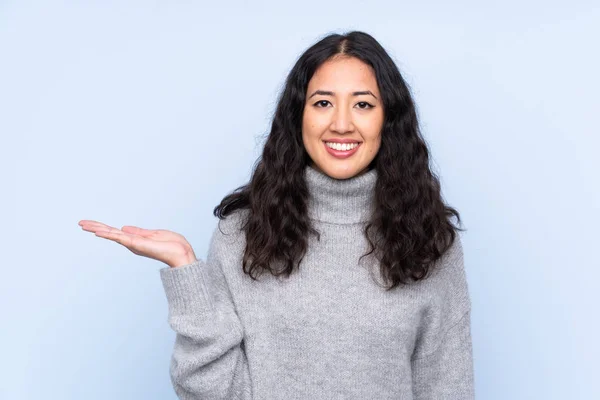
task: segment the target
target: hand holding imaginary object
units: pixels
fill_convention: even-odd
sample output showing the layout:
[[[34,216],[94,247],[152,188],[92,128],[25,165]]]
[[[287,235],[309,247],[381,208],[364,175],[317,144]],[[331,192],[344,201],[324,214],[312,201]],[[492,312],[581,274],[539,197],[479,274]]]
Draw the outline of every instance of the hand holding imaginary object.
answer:
[[[172,268],[189,264],[196,261],[196,256],[191,246],[185,237],[175,232],[160,229],[154,230],[145,229],[133,226],[124,226],[120,229],[109,226],[100,222],[89,220],[81,220],[78,224],[86,231],[92,232],[99,236],[116,242],[124,246],[135,254],[160,261]]]

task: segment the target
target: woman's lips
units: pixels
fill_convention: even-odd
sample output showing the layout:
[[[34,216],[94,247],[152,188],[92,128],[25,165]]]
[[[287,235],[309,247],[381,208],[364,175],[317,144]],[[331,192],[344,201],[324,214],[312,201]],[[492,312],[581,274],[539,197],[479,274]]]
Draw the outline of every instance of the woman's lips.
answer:
[[[358,143],[358,145],[354,148],[350,150],[342,151],[344,150],[336,150],[328,146],[327,146],[326,142],[323,142],[324,145],[327,152],[333,156],[340,159],[347,158],[353,155],[359,149],[362,144],[363,143]]]

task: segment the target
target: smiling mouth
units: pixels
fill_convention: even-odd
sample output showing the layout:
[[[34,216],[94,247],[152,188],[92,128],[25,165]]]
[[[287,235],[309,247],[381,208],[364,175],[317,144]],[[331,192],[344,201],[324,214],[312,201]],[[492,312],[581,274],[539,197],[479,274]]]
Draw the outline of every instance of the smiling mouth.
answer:
[[[338,151],[349,151],[353,150],[359,146],[363,142],[338,143],[340,142],[330,142],[324,141],[325,146],[333,150]]]
[[[352,157],[358,151],[362,144],[362,142],[354,143],[339,143],[325,142],[324,140],[324,146],[327,153],[333,157],[340,159],[344,159]]]

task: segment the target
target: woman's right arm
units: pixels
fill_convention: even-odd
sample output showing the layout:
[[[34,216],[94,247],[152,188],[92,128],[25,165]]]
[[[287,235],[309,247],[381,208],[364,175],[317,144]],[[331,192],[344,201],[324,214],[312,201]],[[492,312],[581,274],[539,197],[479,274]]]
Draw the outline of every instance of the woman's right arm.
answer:
[[[94,220],[80,220],[79,224],[84,231],[93,232],[97,236],[119,243],[137,255],[154,259],[164,263],[169,267],[159,270],[168,301],[169,324],[177,334],[170,367],[171,380],[178,397],[183,400],[210,399],[235,399],[248,400],[252,398],[249,370],[243,345],[244,331],[234,307],[233,300],[222,269],[222,261],[231,250],[231,245],[227,243],[218,226],[213,233],[206,262],[197,259],[191,246],[183,235],[163,229],[146,229],[134,226],[124,226],[120,229]]]
[[[217,399],[239,399],[248,400],[252,398],[251,384],[247,359],[243,345],[244,330],[234,308],[232,297],[221,268],[219,252],[215,245],[218,228],[213,235],[207,261],[197,260],[189,264],[161,269],[160,273],[167,298],[169,313],[168,321],[176,336],[170,367],[171,380],[175,391],[181,400]]]

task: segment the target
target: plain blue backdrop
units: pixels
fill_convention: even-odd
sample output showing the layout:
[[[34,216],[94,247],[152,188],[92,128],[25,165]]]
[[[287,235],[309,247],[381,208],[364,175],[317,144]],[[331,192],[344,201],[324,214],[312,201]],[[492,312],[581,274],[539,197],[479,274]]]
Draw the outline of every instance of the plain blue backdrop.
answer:
[[[388,50],[412,89],[425,136],[448,203],[460,211],[467,231],[463,234],[466,268],[473,306],[472,327],[477,399],[600,399],[598,384],[598,237],[600,202],[598,149],[600,4],[592,1],[506,1],[490,4],[474,1],[353,1],[282,2],[112,1],[0,2],[0,135],[2,277],[0,281],[0,399],[176,399],[168,373],[174,335],[167,323],[167,304],[159,276],[160,262],[135,255],[120,245],[81,230],[77,221],[92,218],[114,226],[133,225],[177,231],[187,238],[201,258],[206,254],[209,237],[217,222],[211,211],[226,193],[245,183],[260,152],[283,81],[299,55],[322,36],[357,29],[371,33]]]

